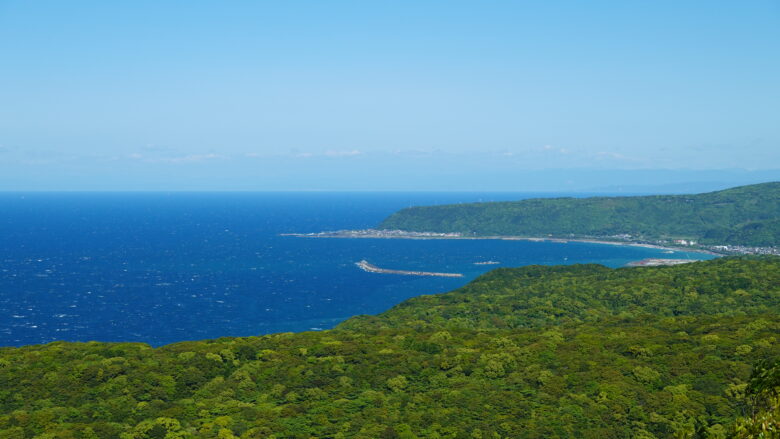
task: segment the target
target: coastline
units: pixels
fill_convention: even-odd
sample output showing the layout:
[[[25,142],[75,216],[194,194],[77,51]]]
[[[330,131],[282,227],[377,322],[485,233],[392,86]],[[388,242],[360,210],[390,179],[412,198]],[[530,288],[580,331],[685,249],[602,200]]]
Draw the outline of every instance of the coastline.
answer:
[[[632,241],[613,241],[595,238],[571,238],[537,237],[502,235],[474,236],[464,236],[452,233],[416,232],[388,231],[369,229],[365,230],[344,230],[329,232],[307,233],[284,233],[279,236],[286,236],[306,238],[355,239],[403,239],[426,240],[494,240],[544,242],[562,243],[563,244],[571,242],[620,246],[627,246],[648,248],[671,251],[681,251],[693,253],[700,253],[720,257],[728,255],[728,253],[721,253],[706,249],[656,244]]]

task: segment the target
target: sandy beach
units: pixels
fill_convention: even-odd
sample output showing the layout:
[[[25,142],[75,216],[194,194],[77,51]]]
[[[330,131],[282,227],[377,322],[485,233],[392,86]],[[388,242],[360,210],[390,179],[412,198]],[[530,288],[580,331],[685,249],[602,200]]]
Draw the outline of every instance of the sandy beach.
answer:
[[[706,254],[717,256],[724,256],[724,254],[700,248],[683,247],[628,241],[615,241],[593,238],[565,238],[492,235],[488,236],[464,236],[453,233],[409,232],[393,230],[389,231],[370,229],[363,230],[342,230],[329,232],[309,233],[304,234],[296,233],[281,234],[287,236],[311,238],[372,239],[408,239],[429,240],[436,239],[459,240],[497,240],[520,241],[564,243],[575,242],[619,246],[628,246],[650,248],[671,251],[681,251]]]

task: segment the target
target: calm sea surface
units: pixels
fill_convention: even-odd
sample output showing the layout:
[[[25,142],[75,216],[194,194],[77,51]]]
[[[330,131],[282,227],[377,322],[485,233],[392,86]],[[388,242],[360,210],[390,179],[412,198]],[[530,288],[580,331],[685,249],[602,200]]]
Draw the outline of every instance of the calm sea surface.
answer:
[[[665,254],[660,250],[592,244],[480,240],[310,239],[278,236],[283,233],[371,227],[396,210],[407,206],[527,198],[535,194],[483,193],[318,193],[26,194],[0,194],[0,346],[32,344],[61,340],[139,341],[157,345],[183,340],[326,329],[353,315],[379,313],[410,297],[453,290],[482,273],[499,266],[595,262],[614,267],[646,257],[710,258],[696,253]],[[362,259],[384,268],[464,273],[466,278],[436,278],[365,273],[353,264]],[[486,260],[501,261],[501,265],[473,265]]]

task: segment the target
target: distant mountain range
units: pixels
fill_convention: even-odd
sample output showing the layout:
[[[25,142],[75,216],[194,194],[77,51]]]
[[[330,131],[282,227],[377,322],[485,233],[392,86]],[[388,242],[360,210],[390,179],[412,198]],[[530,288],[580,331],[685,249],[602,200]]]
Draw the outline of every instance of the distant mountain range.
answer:
[[[478,236],[500,235],[515,236],[600,237],[628,235],[636,239],[689,239],[705,244],[719,244],[761,246],[777,246],[780,242],[780,182],[770,182],[693,195],[616,196],[583,198],[541,198],[510,202],[475,203],[407,208],[395,213],[382,222],[378,228],[424,232],[459,233]]]

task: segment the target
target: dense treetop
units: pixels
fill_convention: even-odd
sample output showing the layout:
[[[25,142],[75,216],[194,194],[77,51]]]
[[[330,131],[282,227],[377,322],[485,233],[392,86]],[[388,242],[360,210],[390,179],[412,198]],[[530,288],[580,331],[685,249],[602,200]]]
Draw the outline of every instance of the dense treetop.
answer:
[[[155,349],[140,343],[55,343],[17,348],[0,348],[0,438],[179,438],[183,437],[244,438],[538,438],[559,437],[610,438],[724,437],[738,429],[746,438],[772,421],[773,365],[762,360],[779,357],[780,258],[725,258],[671,267],[613,269],[592,265],[495,270],[456,292],[413,299],[377,317],[358,317],[330,331],[184,342]]]
[[[424,232],[456,232],[469,235],[554,236],[571,236],[604,237],[623,234],[629,234],[636,238],[651,239],[694,239],[706,244],[722,244],[772,246],[780,244],[780,181],[739,187],[715,192],[693,195],[677,195],[531,199],[514,202],[493,202],[407,208],[395,213],[381,223],[380,228]]]
[[[494,328],[533,328],[570,323],[591,322],[610,316],[633,317],[648,314],[655,316],[708,315],[713,316],[755,314],[780,311],[780,258],[757,257],[744,259],[724,258],[669,267],[649,267],[639,270],[628,268],[612,269],[596,264],[565,266],[529,266],[517,268],[499,268],[481,276],[462,288],[446,294],[420,296],[406,301],[378,316],[360,316],[342,323],[341,328],[366,329],[377,327],[435,327],[487,329]]]

